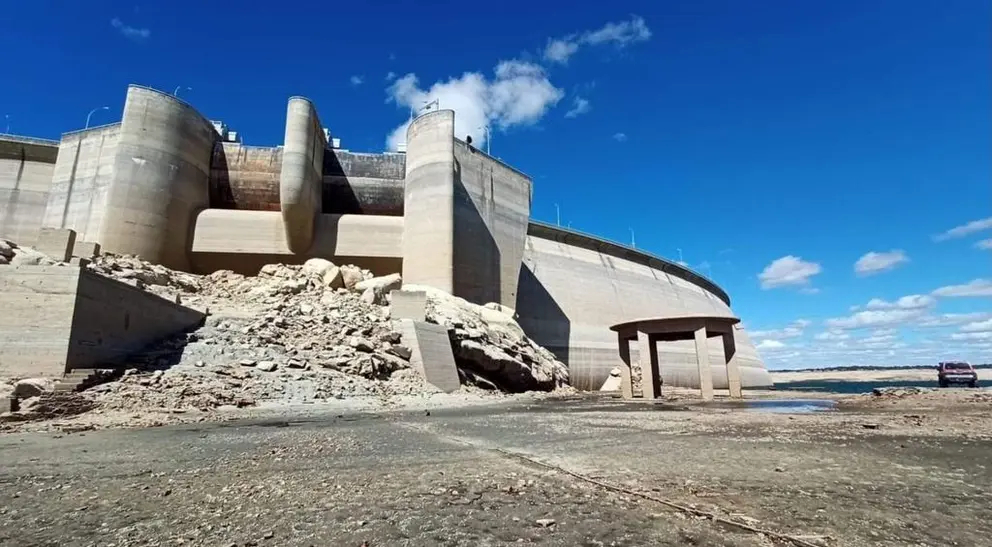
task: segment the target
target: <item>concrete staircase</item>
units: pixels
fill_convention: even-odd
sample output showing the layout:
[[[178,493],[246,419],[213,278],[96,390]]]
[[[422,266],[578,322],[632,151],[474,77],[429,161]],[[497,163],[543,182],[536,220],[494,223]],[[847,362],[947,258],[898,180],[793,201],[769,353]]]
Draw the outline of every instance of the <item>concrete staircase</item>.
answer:
[[[111,379],[115,376],[120,375],[121,371],[101,369],[73,369],[62,377],[55,385],[54,392],[59,393],[77,392],[107,381]]]

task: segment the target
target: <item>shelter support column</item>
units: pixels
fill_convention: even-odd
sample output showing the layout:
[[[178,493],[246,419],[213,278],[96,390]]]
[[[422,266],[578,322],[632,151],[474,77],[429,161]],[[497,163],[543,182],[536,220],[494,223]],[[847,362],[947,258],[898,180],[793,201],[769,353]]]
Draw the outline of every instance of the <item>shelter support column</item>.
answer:
[[[656,341],[651,335],[645,332],[638,331],[638,341],[639,357],[641,368],[641,374],[642,396],[646,399],[656,399],[661,395],[659,382],[660,378],[657,353]]]
[[[633,387],[631,370],[630,349],[630,341],[621,334],[618,334],[618,342],[619,352],[623,365],[620,367],[621,371],[621,389],[622,399],[633,399]]]
[[[729,332],[722,334],[723,345],[726,363],[728,386],[731,398],[742,398],[742,388],[739,364],[736,354],[736,344],[732,327]]]
[[[694,337],[696,352],[699,382],[702,398],[707,401],[714,399],[714,392],[712,375],[708,352],[707,337],[707,331],[705,326],[694,331]]]

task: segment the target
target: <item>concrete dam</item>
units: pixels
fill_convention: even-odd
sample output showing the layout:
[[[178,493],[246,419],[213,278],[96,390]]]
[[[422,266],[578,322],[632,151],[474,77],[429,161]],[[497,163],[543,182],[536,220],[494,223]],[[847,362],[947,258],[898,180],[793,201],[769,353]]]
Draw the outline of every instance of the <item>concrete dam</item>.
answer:
[[[180,270],[206,274],[223,268],[250,275],[269,262],[300,264],[312,256],[362,266],[380,275],[401,271],[405,283],[432,286],[478,304],[494,302],[516,310],[517,320],[527,335],[556,354],[569,367],[572,385],[580,389],[597,390],[621,362],[613,325],[642,318],[733,317],[729,296],[711,280],[674,262],[591,235],[530,220],[533,181],[525,174],[454,136],[454,111],[441,110],[419,115],[409,126],[405,153],[360,153],[344,150],[329,139],[313,102],[301,97],[289,98],[283,146],[250,147],[229,136],[188,104],[166,93],[135,85],[128,88],[121,122],[63,134],[60,142],[0,135],[0,236],[29,245],[42,227],[73,229],[79,241],[99,243],[108,252],[133,255]],[[659,341],[657,349],[662,380],[665,385],[700,387],[693,340]],[[735,355],[743,387],[771,386],[771,378],[743,328],[734,325]],[[723,346],[718,338],[707,340],[715,388],[728,388]],[[639,359],[635,345],[630,358]]]

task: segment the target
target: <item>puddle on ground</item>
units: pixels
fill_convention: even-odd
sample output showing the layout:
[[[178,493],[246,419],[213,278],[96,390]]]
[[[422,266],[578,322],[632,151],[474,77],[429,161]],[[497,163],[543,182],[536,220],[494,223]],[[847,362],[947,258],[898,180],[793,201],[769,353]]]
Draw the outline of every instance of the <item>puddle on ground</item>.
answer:
[[[742,407],[746,410],[761,412],[780,413],[810,413],[836,410],[836,401],[830,400],[806,399],[785,399],[783,400],[761,400],[745,401]]]

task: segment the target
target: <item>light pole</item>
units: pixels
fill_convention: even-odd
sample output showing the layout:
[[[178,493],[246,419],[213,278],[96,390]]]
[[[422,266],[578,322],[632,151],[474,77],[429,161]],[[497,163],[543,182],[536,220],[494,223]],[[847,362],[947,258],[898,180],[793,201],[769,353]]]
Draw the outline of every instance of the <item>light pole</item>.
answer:
[[[560,228],[560,208],[558,203],[554,204],[556,211],[556,223]]]
[[[683,256],[681,248],[677,248],[676,250],[677,250],[679,258],[679,263],[684,263]]]
[[[182,89],[189,91],[192,91],[192,88],[188,86],[177,86],[174,91],[173,95],[178,98],[178,92]]]
[[[487,149],[487,155],[491,155],[491,133],[487,125],[480,128],[483,130],[486,137]]]
[[[631,235],[631,246],[632,248],[636,248],[635,238],[635,234],[633,229],[634,228],[630,227],[629,228]]]
[[[5,133],[9,134],[10,130],[10,124],[9,119],[10,121],[10,116],[9,114],[5,114],[5,115],[6,126]]]
[[[102,110],[109,110],[109,106],[101,106],[103,107],[98,107],[91,110],[87,116],[86,121],[84,128],[84,129],[88,129],[90,122],[91,116],[96,112]]]

